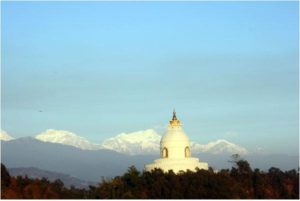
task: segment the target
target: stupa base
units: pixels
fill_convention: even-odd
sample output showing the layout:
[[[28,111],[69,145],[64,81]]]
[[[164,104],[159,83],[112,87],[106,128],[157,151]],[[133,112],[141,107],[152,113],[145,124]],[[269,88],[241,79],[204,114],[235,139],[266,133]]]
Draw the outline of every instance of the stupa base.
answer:
[[[190,158],[178,159],[174,158],[174,159],[165,158],[163,159],[158,159],[154,161],[154,163],[146,165],[145,166],[145,170],[148,171],[154,170],[156,168],[162,169],[164,172],[168,172],[169,170],[173,170],[174,173],[178,173],[181,171],[185,171],[189,170],[195,172],[196,170],[196,168],[207,170],[208,168],[208,163],[201,162],[200,163],[198,158]]]

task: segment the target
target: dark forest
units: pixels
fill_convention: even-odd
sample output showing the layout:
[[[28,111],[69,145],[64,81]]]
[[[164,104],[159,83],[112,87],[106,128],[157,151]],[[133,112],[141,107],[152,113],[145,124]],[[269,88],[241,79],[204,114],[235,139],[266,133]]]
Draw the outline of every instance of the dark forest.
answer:
[[[140,172],[133,166],[128,168],[128,171],[122,175],[109,179],[102,179],[97,186],[90,186],[89,189],[66,188],[62,182],[58,180],[51,182],[45,178],[39,179],[31,179],[27,177],[11,177],[8,172],[5,166],[1,163],[1,198],[4,199],[299,199],[299,170],[282,171],[278,168],[272,167],[266,172],[256,169],[252,170],[247,160],[232,160],[233,166],[231,169],[223,169],[217,172],[210,168],[207,170],[196,170],[196,172],[187,171],[175,175],[172,170],[166,173],[159,169],[149,172]]]

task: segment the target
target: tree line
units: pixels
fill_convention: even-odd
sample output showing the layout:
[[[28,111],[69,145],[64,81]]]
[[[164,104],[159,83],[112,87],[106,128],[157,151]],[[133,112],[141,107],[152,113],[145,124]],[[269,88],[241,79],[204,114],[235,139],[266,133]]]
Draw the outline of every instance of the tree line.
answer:
[[[44,178],[40,179],[31,179],[25,176],[11,177],[3,164],[1,164],[1,198],[4,199],[299,199],[299,170],[282,171],[278,168],[272,167],[266,172],[256,169],[252,169],[247,161],[239,159],[237,156],[233,156],[233,167],[230,169],[223,169],[217,172],[211,168],[204,170],[197,169],[196,172],[187,171],[176,174],[172,171],[165,173],[160,169],[156,169],[150,172],[143,171],[143,172],[138,171],[134,166],[128,168],[128,171],[121,176],[118,176],[111,179],[104,179],[96,186],[89,186],[89,189],[78,189],[74,187],[66,188],[63,183],[59,180],[51,182]]]

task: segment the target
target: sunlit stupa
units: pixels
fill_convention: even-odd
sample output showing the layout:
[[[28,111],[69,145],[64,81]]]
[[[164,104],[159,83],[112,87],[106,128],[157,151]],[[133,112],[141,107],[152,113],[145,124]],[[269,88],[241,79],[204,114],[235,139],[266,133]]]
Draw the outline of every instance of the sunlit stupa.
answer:
[[[182,129],[180,121],[177,119],[175,110],[173,111],[173,117],[168,126],[167,132],[162,138],[160,142],[160,154],[161,158],[157,159],[151,164],[145,165],[145,170],[150,171],[156,168],[160,168],[165,172],[172,170],[176,173],[183,171],[189,170],[194,171],[198,168],[201,169],[208,169],[208,164],[204,162],[199,162],[199,159],[191,157],[191,152],[189,139]]]

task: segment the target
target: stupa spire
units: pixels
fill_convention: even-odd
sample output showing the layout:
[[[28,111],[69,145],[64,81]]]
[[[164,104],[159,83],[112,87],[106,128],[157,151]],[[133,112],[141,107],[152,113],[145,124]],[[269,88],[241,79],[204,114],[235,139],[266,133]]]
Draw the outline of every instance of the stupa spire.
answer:
[[[174,108],[173,112],[173,116],[171,122],[170,120],[170,125],[173,126],[180,126],[181,125],[179,120],[178,120],[176,116],[176,112]]]
[[[172,120],[177,120],[175,108],[173,111],[173,116]]]

